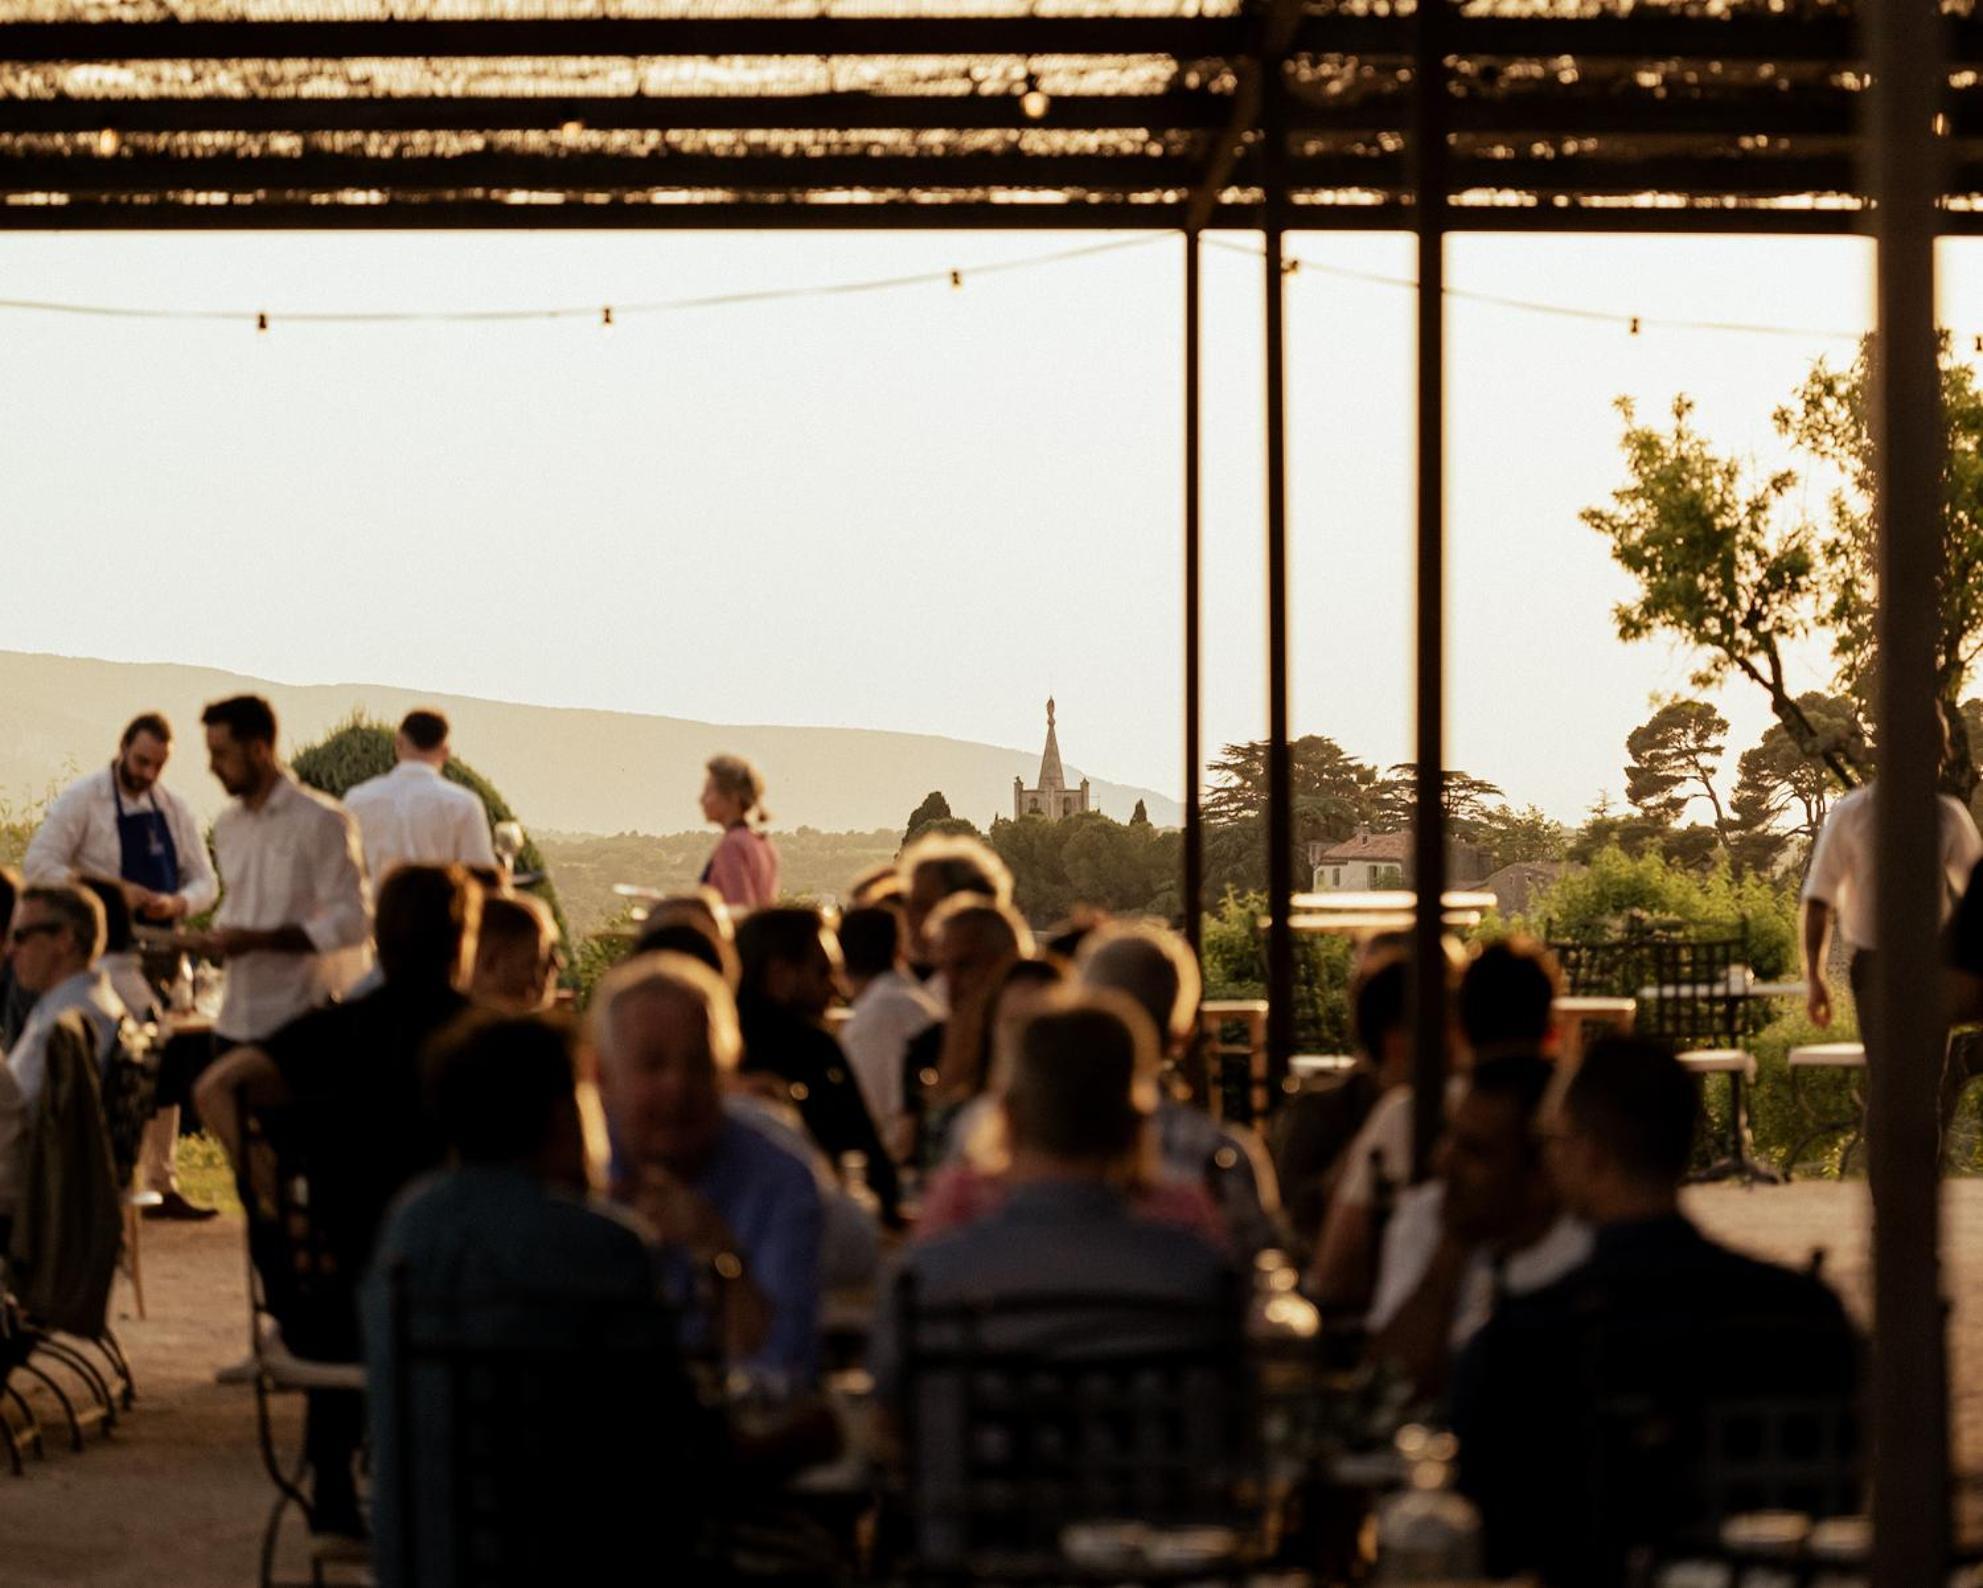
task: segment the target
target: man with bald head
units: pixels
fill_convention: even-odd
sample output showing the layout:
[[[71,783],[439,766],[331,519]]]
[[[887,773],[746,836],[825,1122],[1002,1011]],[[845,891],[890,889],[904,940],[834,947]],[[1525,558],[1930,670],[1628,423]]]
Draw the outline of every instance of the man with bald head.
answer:
[[[817,1373],[819,1284],[823,1214],[819,1191],[808,1165],[749,1122],[725,1110],[722,1084],[738,1065],[742,1046],[730,990],[707,966],[678,953],[635,956],[603,980],[593,1002],[592,1026],[604,1101],[619,1155],[615,1196],[648,1219],[682,1261],[683,1302],[713,1292],[717,1316],[701,1320],[721,1340],[729,1359],[779,1386],[805,1385]]]

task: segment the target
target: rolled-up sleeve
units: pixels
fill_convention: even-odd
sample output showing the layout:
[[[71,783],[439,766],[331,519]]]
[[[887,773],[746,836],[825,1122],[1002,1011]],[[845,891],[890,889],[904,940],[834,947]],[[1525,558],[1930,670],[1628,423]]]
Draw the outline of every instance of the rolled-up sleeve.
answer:
[[[66,789],[54,802],[27,847],[23,860],[24,879],[31,885],[54,885],[70,881],[81,866],[81,851],[86,840],[93,779],[84,778]]]
[[[465,864],[495,869],[497,865],[487,813],[479,799],[461,802],[459,820],[460,832],[457,856]]]
[[[199,915],[212,908],[218,899],[218,883],[204,836],[190,808],[174,795],[165,806],[176,852],[181,885],[176,895],[185,901],[187,915]]]
[[[299,924],[319,952],[328,953],[363,945],[370,933],[370,905],[357,827],[346,811],[329,810],[313,832],[307,859],[312,873],[312,908]]]

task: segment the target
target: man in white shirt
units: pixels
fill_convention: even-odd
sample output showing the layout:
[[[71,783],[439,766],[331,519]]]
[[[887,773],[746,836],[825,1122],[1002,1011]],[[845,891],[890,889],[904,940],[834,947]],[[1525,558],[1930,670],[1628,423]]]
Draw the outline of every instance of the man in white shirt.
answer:
[[[849,911],[842,920],[839,935],[851,997],[851,1016],[838,1034],[881,1139],[894,1150],[898,1149],[904,1106],[906,1057],[911,1041],[942,1018],[942,1007],[907,971],[903,950],[903,925],[899,907],[871,906]]]
[[[356,825],[338,803],[297,783],[275,758],[276,720],[268,701],[249,694],[216,702],[203,713],[211,770],[234,800],[215,821],[213,839],[225,892],[212,932],[194,942],[201,951],[228,961],[224,1001],[214,1027],[222,1047],[260,1041],[292,1019],[342,991],[344,951],[362,948],[369,938],[370,908]]]
[[[1488,1319],[1499,1297],[1539,1291],[1588,1260],[1593,1246],[1589,1227],[1565,1213],[1545,1162],[1536,1117],[1554,1076],[1554,1066],[1536,1054],[1492,1057],[1477,1064],[1437,1151],[1437,1178],[1403,1193],[1384,1233],[1376,1291],[1367,1320],[1376,1354],[1397,1362],[1427,1395],[1440,1389],[1452,1360]]]
[[[394,739],[397,763],[391,772],[356,785],[347,792],[344,804],[360,828],[368,875],[375,886],[398,864],[455,864],[493,869],[497,866],[487,813],[480,799],[468,788],[445,780],[442,771],[450,757],[449,724],[440,712],[421,708],[406,714]]]
[[[77,780],[55,800],[25,851],[23,870],[29,884],[56,884],[87,877],[119,880],[134,917],[155,922],[169,922],[200,914],[213,906],[219,890],[198,823],[187,805],[159,781],[170,754],[171,728],[163,715],[149,711],[133,719],[121,737],[117,758],[107,767]]]

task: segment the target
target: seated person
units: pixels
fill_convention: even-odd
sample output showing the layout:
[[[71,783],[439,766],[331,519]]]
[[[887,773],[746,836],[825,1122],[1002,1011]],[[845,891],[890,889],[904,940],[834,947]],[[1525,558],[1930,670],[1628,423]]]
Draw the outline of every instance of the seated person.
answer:
[[[195,1093],[201,1115],[239,1165],[242,1146],[242,1106],[258,1111],[288,1150],[308,1149],[311,1205],[353,1286],[366,1267],[388,1206],[405,1184],[442,1163],[446,1146],[429,1107],[422,1064],[429,1042],[470,1008],[459,987],[474,949],[481,893],[457,866],[401,865],[379,891],[375,928],[381,984],[363,997],[309,1011],[259,1044],[235,1048],[206,1072]],[[352,1467],[362,1434],[363,1398],[351,1392],[321,1389],[308,1396],[304,1449],[313,1476],[312,1527],[321,1532],[363,1534]],[[287,1347],[301,1357],[340,1362],[358,1361],[355,1310],[337,1302],[284,1311],[285,1278],[257,1256]]]
[[[1161,1175],[1170,1182],[1205,1187],[1226,1221],[1232,1250],[1245,1256],[1283,1245],[1278,1182],[1259,1136],[1243,1127],[1220,1123],[1169,1089],[1160,1089],[1154,1120]],[[1198,1035],[1201,980],[1197,962],[1183,938],[1154,922],[1104,924],[1083,935],[1077,964],[1083,985],[1117,990],[1136,1002],[1150,1018],[1158,1037],[1160,1063],[1175,1069],[1190,1051]]]
[[[484,891],[472,972],[468,992],[474,1005],[507,1014],[529,1014],[549,1008],[555,999],[562,954],[556,921],[548,907],[533,895]]]
[[[706,966],[683,955],[659,953],[632,958],[607,975],[596,991],[590,1015],[604,1101],[618,1156],[616,1198],[643,1216],[678,1256],[680,1299],[731,1360],[775,1383],[808,1384],[817,1372],[822,1223],[821,1198],[809,1167],[760,1129],[725,1110],[720,1080],[740,1062],[741,1044],[730,992]]]
[[[77,884],[49,884],[24,887],[15,906],[9,940],[11,968],[21,986],[35,1001],[14,1045],[3,1055],[31,1118],[46,1078],[46,1045],[56,1021],[69,1010],[79,1012],[94,1042],[99,1063],[108,1063],[127,1013],[98,964],[107,937],[103,910],[95,895]]]
[[[1011,1148],[1005,1128],[1004,1100],[1012,1083],[1019,1034],[1039,1011],[1064,1006],[1066,974],[1056,961],[1033,959],[1017,961],[1008,973],[994,1009],[992,1082],[988,1090],[959,1113],[952,1131],[953,1151],[929,1179],[912,1238],[919,1241],[935,1238],[984,1218],[1002,1206],[1010,1190]],[[1203,1183],[1170,1179],[1163,1174],[1153,1127],[1147,1127],[1118,1165],[1113,1183],[1128,1197],[1137,1215],[1193,1231],[1222,1253],[1230,1251],[1230,1234]],[[1158,1079],[1154,1069],[1136,1076],[1138,1091],[1157,1095]]]
[[[35,997],[20,985],[6,950],[7,942],[0,938],[0,1056],[7,1052],[23,1027]],[[8,929],[23,883],[17,871],[0,864],[0,933]]]
[[[736,1005],[744,1048],[741,1073],[776,1077],[822,1151],[838,1166],[846,1153],[861,1153],[886,1222],[898,1222],[899,1185],[894,1160],[880,1139],[845,1055],[823,1019],[838,993],[840,970],[838,945],[816,909],[774,906],[752,912],[738,927],[737,950],[742,973]]]
[[[1594,1043],[1566,1090],[1549,1160],[1564,1205],[1596,1232],[1593,1257],[1552,1286],[1501,1302],[1457,1362],[1452,1399],[1462,1489],[1481,1509],[1486,1565],[1493,1576],[1532,1570],[1553,1588],[1623,1581],[1632,1547],[1670,1543],[1681,1526],[1718,1520],[1690,1514],[1687,1478],[1699,1466],[1698,1425],[1708,1402],[1795,1396],[1849,1408],[1857,1385],[1858,1344],[1836,1296],[1816,1278],[1737,1254],[1703,1236],[1679,1210],[1678,1187],[1691,1158],[1700,1092],[1665,1043],[1615,1035]],[[1593,1398],[1603,1405],[1657,1408],[1657,1418],[1619,1431],[1607,1427]],[[1605,1472],[1609,1491],[1590,1504],[1593,1473]]]
[[[1549,1057],[1554,1051],[1554,1005],[1563,990],[1562,974],[1554,956],[1537,940],[1518,935],[1484,945],[1472,957],[1460,979],[1457,1009],[1461,1035],[1475,1064],[1504,1055]]]
[[[634,947],[634,955],[661,952],[683,953],[709,966],[735,994],[741,980],[741,971],[727,910],[713,906],[700,892],[662,900],[650,907]]]
[[[1372,1059],[1384,1090],[1344,1155],[1318,1242],[1312,1279],[1315,1298],[1327,1310],[1361,1315],[1368,1310],[1375,1291],[1380,1200],[1393,1200],[1412,1182],[1414,1149],[1410,961],[1407,955],[1388,955],[1374,964],[1362,983],[1353,1012],[1359,1048]],[[1458,1097],[1456,1078],[1449,1078],[1449,1107]]]
[[[1118,995],[1093,991],[1035,1012],[1018,1031],[1012,1078],[1002,1103],[1011,1153],[1008,1194],[1000,1207],[965,1227],[907,1248],[876,1319],[870,1362],[880,1397],[892,1404],[913,1393],[916,1448],[907,1453],[928,1493],[956,1480],[956,1450],[970,1431],[956,1425],[962,1410],[939,1375],[914,1385],[901,1380],[905,1329],[923,1327],[901,1311],[905,1293],[926,1306],[1067,1297],[1073,1310],[1083,1301],[1204,1303],[1202,1318],[1155,1312],[1132,1325],[1110,1305],[1100,1332],[1077,1311],[1036,1310],[988,1323],[980,1338],[992,1350],[1054,1350],[1072,1358],[1203,1344],[1206,1322],[1233,1298],[1231,1270],[1212,1245],[1184,1230],[1138,1217],[1118,1184],[1121,1163],[1134,1151],[1155,1100],[1147,1081],[1154,1068],[1155,1036],[1141,1010]],[[927,1553],[958,1546],[926,1532],[920,1543]]]
[[[1453,1357],[1486,1322],[1498,1296],[1523,1296],[1556,1281],[1589,1258],[1593,1243],[1587,1226],[1564,1211],[1544,1159],[1536,1118],[1556,1073],[1552,1064],[1533,1054],[1505,1053],[1476,1063],[1438,1149],[1434,1179],[1405,1193],[1384,1232],[1377,1289],[1368,1320],[1374,1352],[1398,1363],[1426,1395],[1442,1389]]]
[[[929,835],[908,846],[898,860],[908,959],[921,975],[933,975],[937,970],[930,919],[937,907],[949,898],[965,893],[1001,905],[1010,905],[1014,881],[1003,860],[980,839],[966,835]]]
[[[571,1030],[551,1017],[473,1016],[444,1042],[433,1071],[434,1110],[450,1150],[449,1167],[413,1186],[390,1214],[363,1292],[369,1414],[372,1431],[375,1559],[386,1588],[459,1580],[447,1512],[456,1479],[449,1386],[436,1365],[407,1366],[399,1360],[395,1308],[405,1307],[405,1328],[438,1316],[469,1345],[528,1350],[502,1409],[483,1432],[501,1451],[478,1450],[478,1469],[507,1492],[484,1498],[499,1518],[504,1575],[547,1582],[605,1581],[659,1538],[668,1549],[670,1580],[696,1580],[696,1537],[730,1453],[720,1420],[701,1406],[679,1355],[673,1316],[663,1301],[659,1257],[636,1220],[589,1197]],[[401,1392],[414,1412],[413,1427],[400,1424]],[[528,1393],[539,1374],[552,1388],[544,1397]]]
[[[909,972],[903,945],[904,928],[899,904],[855,908],[841,918],[839,933],[847,978],[850,1015],[839,1036],[878,1132],[893,1148],[898,1146],[904,1112],[905,1061],[911,1041],[942,1019],[942,1008]]]

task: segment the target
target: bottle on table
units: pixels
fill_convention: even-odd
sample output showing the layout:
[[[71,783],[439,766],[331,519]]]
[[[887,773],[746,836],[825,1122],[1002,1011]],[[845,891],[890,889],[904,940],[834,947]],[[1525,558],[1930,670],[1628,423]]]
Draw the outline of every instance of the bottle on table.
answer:
[[[882,1217],[882,1204],[869,1179],[869,1165],[867,1155],[859,1150],[850,1150],[840,1155],[839,1165],[842,1188],[847,1198],[877,1220]]]

